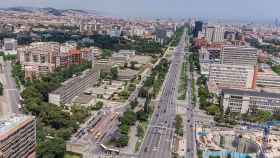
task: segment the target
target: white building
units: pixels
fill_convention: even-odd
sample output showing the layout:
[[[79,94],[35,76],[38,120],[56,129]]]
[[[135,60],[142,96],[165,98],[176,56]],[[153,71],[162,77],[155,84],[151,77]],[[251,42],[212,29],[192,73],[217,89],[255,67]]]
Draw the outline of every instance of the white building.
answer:
[[[215,43],[220,43],[224,42],[224,28],[220,26],[206,26],[204,29],[204,35],[208,42]]]
[[[261,92],[255,91],[242,90],[232,89],[223,89],[222,94],[221,104],[225,112],[228,108],[232,112],[245,113],[252,110],[253,109],[265,111],[268,111],[276,113],[280,112],[280,94],[276,93]]]
[[[225,64],[242,65],[256,65],[257,63],[257,49],[252,47],[242,46],[224,46],[222,50],[220,60],[221,58],[221,64]]]
[[[16,39],[8,38],[4,38],[3,43],[3,48],[2,48],[5,54],[6,55],[10,54],[11,55],[16,55],[17,53],[17,41]]]
[[[254,67],[252,66],[233,65],[219,64],[212,64],[210,65],[209,78],[209,82],[208,86],[210,91],[215,93],[219,93],[220,90],[224,88],[231,88],[244,89],[248,89],[253,87],[254,73],[255,75]],[[215,87],[210,87],[213,86]]]
[[[99,72],[96,72],[92,70],[84,72],[83,73],[83,74],[74,78],[72,78],[64,82],[62,86],[49,94],[49,103],[56,104],[56,105],[67,104],[71,102],[74,98],[82,93],[82,92],[96,84],[98,80],[99,76]]]

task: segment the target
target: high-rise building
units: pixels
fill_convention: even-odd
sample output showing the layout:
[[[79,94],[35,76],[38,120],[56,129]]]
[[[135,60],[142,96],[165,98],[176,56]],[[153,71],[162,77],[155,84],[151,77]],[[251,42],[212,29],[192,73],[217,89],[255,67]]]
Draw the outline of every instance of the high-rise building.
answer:
[[[35,158],[36,136],[36,122],[35,117],[31,116],[16,114],[8,116],[4,118],[0,119],[0,157],[3,158]]]
[[[223,27],[219,26],[206,26],[204,29],[204,34],[206,35],[204,35],[206,38],[208,42],[215,43],[219,43],[224,42],[224,31]]]
[[[193,31],[194,37],[198,37],[199,32],[201,32],[203,28],[203,22],[201,21],[196,21],[195,24],[194,33]]]
[[[242,46],[224,46],[222,50],[220,60],[221,58],[221,64],[242,65],[256,65],[257,63],[257,49],[252,47]]]
[[[218,64],[212,64],[210,65],[209,76],[209,82],[208,86],[210,91],[215,93],[220,92],[221,89],[226,88],[227,88],[248,89],[253,87],[254,85],[254,79],[255,71],[253,66],[234,65]]]

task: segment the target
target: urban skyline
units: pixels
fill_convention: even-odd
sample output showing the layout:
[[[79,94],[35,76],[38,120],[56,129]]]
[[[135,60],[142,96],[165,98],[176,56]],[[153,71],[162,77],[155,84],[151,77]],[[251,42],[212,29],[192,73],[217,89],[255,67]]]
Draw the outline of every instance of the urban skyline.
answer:
[[[231,1],[215,0],[210,2],[206,2],[202,0],[177,0],[173,1],[163,0],[156,0],[152,1],[144,0],[140,1],[118,0],[113,1],[105,0],[101,1],[93,0],[83,0],[83,3],[77,0],[67,0],[67,4],[65,0],[11,0],[7,1],[1,1],[1,8],[12,7],[18,7],[22,6],[27,7],[50,7],[62,9],[72,9],[95,10],[101,14],[110,15],[129,18],[135,17],[139,17],[152,19],[159,18],[168,18],[179,19],[193,17],[199,17],[203,19],[220,20],[232,20],[234,21],[238,20],[242,21],[259,22],[273,22],[279,13],[277,6],[280,2],[276,0],[272,0],[269,4],[264,1],[256,1],[248,0],[244,1],[240,0]]]

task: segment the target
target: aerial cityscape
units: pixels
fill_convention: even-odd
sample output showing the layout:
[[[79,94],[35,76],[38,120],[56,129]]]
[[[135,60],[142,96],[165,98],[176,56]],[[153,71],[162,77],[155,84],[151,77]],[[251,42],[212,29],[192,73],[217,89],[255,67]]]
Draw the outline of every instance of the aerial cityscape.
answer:
[[[156,0],[152,2],[146,0],[133,2],[126,0],[109,1],[85,0],[81,2],[77,0],[13,0],[1,3],[0,10],[0,158],[280,158],[280,17],[276,7],[280,5],[276,0],[269,4],[261,2],[240,4],[218,0],[203,3],[199,0],[195,2],[191,0],[169,2]],[[259,10],[265,10],[265,14]]]

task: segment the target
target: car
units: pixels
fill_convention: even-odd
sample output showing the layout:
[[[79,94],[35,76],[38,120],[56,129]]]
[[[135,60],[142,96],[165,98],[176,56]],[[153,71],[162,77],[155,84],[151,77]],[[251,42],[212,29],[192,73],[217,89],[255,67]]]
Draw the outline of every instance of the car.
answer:
[[[187,152],[190,152],[190,149],[187,149]]]

